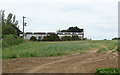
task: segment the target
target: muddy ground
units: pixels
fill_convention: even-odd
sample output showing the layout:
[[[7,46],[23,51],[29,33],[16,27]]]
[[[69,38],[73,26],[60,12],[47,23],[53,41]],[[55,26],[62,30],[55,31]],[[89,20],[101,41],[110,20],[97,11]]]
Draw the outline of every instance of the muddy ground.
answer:
[[[44,57],[40,58],[42,57],[24,58],[9,59],[5,59],[1,62],[3,62],[3,73],[94,73],[97,68],[105,68],[116,67],[117,69],[118,65],[118,54],[116,50],[116,52],[112,51],[103,52],[99,53],[97,53],[97,50],[90,50],[90,51],[84,54],[77,53],[72,55],[65,56],[49,57]]]

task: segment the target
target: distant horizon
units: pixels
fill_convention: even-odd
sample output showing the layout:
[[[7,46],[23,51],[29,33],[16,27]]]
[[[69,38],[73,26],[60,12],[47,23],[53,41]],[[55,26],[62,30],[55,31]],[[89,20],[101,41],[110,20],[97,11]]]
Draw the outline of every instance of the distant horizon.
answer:
[[[17,19],[19,23],[18,24],[20,28],[21,32],[22,30],[22,17],[25,16],[25,21],[27,24],[27,26],[25,28],[25,32],[55,32],[60,29],[61,30],[66,29],[72,26],[77,26],[84,29],[85,37],[89,39],[96,40],[101,40],[105,39],[110,40],[113,38],[118,37],[118,2],[119,0],[80,0],[50,0],[52,1],[46,0],[22,0],[18,1],[14,0],[1,0],[0,5],[1,9],[4,10],[5,10],[5,19],[9,13],[13,13],[11,14],[16,15],[16,21]],[[5,5],[6,3],[6,7]]]

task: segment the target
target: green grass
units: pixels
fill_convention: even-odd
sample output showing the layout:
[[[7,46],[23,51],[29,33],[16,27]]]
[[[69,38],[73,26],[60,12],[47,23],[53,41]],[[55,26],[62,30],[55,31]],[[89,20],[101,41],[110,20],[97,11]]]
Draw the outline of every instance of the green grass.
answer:
[[[66,55],[71,54],[76,52],[80,52],[80,54],[82,54],[89,50],[94,49],[92,48],[101,50],[104,48],[102,47],[103,45],[107,47],[107,49],[111,49],[110,50],[115,48],[117,45],[117,41],[115,40],[108,40],[104,41],[100,40],[102,41],[69,41],[53,42],[28,42],[18,45],[6,48],[3,49],[2,52],[3,59],[14,58],[29,57],[42,57],[57,56]]]
[[[106,49],[107,48],[101,48],[96,52],[99,53],[104,51],[105,53]]]

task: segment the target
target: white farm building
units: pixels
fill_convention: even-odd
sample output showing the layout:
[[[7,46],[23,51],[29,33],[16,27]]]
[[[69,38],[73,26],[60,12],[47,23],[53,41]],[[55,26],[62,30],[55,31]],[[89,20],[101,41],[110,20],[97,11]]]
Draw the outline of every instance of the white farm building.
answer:
[[[65,36],[69,36],[72,37],[72,35],[77,35],[80,39],[84,39],[84,32],[33,32],[35,33],[31,32],[27,32],[25,33],[24,34],[24,39],[28,39],[28,40],[33,36],[34,36],[38,39],[36,40],[42,40],[44,36],[46,36],[52,34],[57,34],[61,40],[61,37]],[[21,32],[20,36],[22,37],[23,35]]]

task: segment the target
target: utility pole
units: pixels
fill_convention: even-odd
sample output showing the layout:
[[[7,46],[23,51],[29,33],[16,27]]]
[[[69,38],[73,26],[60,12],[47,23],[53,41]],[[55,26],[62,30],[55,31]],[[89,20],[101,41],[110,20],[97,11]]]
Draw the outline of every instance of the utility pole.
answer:
[[[27,18],[23,16],[23,39],[24,37],[24,29],[25,23],[24,22],[24,18]]]

